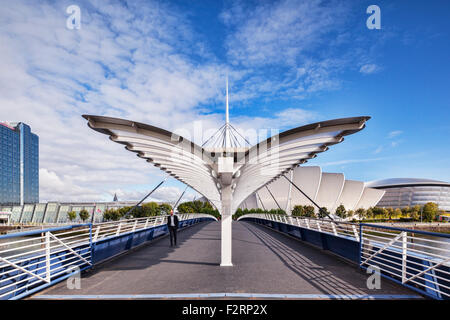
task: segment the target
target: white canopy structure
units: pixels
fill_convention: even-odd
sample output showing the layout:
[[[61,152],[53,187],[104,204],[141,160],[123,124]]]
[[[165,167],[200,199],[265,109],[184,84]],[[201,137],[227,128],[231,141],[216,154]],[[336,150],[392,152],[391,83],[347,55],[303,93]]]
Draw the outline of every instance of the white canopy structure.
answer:
[[[323,172],[319,166],[299,166],[292,170],[288,178],[305,192],[309,198],[318,203],[321,207],[325,207],[333,214],[339,205],[344,205],[345,209],[354,211],[360,208],[366,209],[376,206],[386,191],[367,187],[364,182],[345,179],[344,173],[331,173]],[[290,214],[295,205],[312,205],[311,201],[299,192],[285,179],[280,178],[268,185],[268,189],[262,188],[250,196],[240,204],[240,209],[252,209],[256,208],[268,210],[276,209],[280,208]],[[278,202],[275,202],[268,190],[269,189]]]
[[[230,143],[232,134],[228,116],[228,93],[227,96],[226,121],[223,133],[224,137],[222,146],[210,148],[202,147],[182,137],[160,128],[133,121],[115,118],[91,115],[82,115],[88,122],[89,127],[101,133],[108,135],[112,141],[125,145],[125,148],[158,167],[180,181],[188,185],[209,200],[220,211],[222,218],[222,266],[231,266],[231,215],[246,198],[257,190],[275,180],[285,173],[315,157],[319,153],[328,150],[329,146],[342,142],[345,136],[358,132],[365,127],[365,123],[370,117],[365,116],[324,121],[295,128],[281,133],[253,146],[240,147]]]

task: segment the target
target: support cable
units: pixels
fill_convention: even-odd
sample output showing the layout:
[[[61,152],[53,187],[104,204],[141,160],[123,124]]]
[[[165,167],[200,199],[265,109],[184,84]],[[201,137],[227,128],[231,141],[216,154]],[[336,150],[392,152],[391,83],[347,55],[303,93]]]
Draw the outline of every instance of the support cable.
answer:
[[[265,186],[269,193],[270,194],[277,205],[279,209],[284,211],[280,206],[271,192],[267,185]]]
[[[186,187],[178,199],[173,207],[174,212],[175,210],[176,209],[178,204],[183,196],[187,190],[189,186],[187,185]]]
[[[155,191],[167,180],[168,176],[162,181],[151,191],[141,200],[127,212],[124,216],[125,217],[126,217],[137,207],[146,199]]]
[[[309,200],[318,208],[320,213],[325,214],[328,218],[334,222],[334,219],[315,202],[307,195],[294,183],[283,174],[282,176],[287,180],[299,191]]]

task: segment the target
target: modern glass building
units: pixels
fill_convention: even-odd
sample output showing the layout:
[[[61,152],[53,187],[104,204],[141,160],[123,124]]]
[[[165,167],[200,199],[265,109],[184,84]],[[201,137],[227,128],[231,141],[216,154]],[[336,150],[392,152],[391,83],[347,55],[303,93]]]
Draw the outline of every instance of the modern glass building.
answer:
[[[21,205],[29,203],[39,203],[39,140],[38,136],[31,132],[30,127],[23,123],[4,123],[0,122],[0,204],[5,205]]]
[[[82,221],[79,216],[80,211],[84,209],[88,211],[89,215],[88,221],[99,222],[104,222],[103,215],[104,211],[108,209],[118,209],[124,207],[134,206],[137,201],[112,201],[114,202],[82,203],[62,203],[56,202],[40,203],[20,205],[0,205],[0,213],[7,214],[9,215],[9,222],[13,224],[17,223],[32,224],[47,224],[70,223],[81,223]],[[73,210],[76,214],[76,219],[70,222],[67,213]]]
[[[441,210],[450,211],[450,183],[440,181],[425,179],[401,178],[395,178],[393,179],[380,180],[367,183],[365,186],[381,190],[385,190],[386,192],[377,205],[379,207],[385,207],[400,208],[409,206],[410,207],[417,205],[423,205],[429,202],[436,202]]]

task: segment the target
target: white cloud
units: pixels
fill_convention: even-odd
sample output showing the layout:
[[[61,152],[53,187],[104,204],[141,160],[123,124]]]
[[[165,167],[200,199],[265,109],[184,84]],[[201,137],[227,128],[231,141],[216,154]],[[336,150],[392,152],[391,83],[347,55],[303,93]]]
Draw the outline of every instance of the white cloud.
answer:
[[[374,152],[374,154],[378,154],[379,153],[383,150],[383,146],[379,146]]]
[[[371,74],[376,73],[380,71],[380,67],[375,64],[366,64],[362,66],[361,67],[359,71],[364,74]]]
[[[65,25],[67,1],[58,2],[42,1],[38,5],[32,0],[13,1],[0,11],[0,70],[0,120],[21,121],[27,123],[40,138],[40,201],[95,201],[112,199],[111,190],[122,190],[123,199],[140,196],[131,192],[136,188],[144,190],[160,181],[165,174],[124,149],[122,145],[111,143],[106,137],[88,128],[81,115],[85,113],[122,117],[170,129],[193,129],[195,121],[201,118],[206,129],[216,127],[223,121],[223,114],[212,113],[203,106],[223,101],[224,75],[226,68],[216,61],[199,64],[189,57],[189,53],[199,54],[197,49],[200,45],[205,55],[210,55],[207,45],[199,44],[184,15],[169,5],[151,2],[143,2],[125,5],[114,1],[100,1],[82,2],[82,30],[68,30]],[[308,117],[305,111],[287,109],[278,116],[287,126]],[[161,200],[174,198],[179,186],[164,193],[155,193]],[[256,118],[250,126],[276,125],[271,119]],[[238,76],[240,72],[231,70],[230,74]]]
[[[392,131],[388,134],[388,138],[390,138],[390,139],[395,137],[403,133],[403,131],[397,130],[393,131]]]

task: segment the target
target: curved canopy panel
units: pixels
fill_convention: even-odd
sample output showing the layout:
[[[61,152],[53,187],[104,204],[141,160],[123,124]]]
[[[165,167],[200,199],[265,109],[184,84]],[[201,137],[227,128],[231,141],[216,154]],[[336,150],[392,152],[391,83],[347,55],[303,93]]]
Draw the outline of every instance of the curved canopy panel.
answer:
[[[109,135],[112,141],[123,144],[127,150],[134,152],[140,157],[155,165],[180,181],[186,184],[204,196],[220,210],[222,209],[221,202],[221,188],[227,185],[233,189],[231,208],[232,212],[250,195],[261,188],[277,179],[283,174],[315,157],[319,153],[327,150],[329,146],[342,142],[344,136],[358,132],[365,127],[365,123],[370,117],[359,117],[339,119],[315,123],[289,130],[272,137],[249,148],[217,148],[213,150],[207,150],[184,138],[160,128],[128,120],[100,116],[84,115],[88,122],[89,127],[101,133]],[[221,174],[221,163],[225,156],[232,161],[225,174]]]
[[[107,117],[87,115],[82,116],[88,120],[89,127],[101,133],[109,135],[111,140],[124,145],[127,150],[137,153],[138,156],[146,160],[175,178],[189,186],[204,196],[209,200],[218,208],[220,208],[220,195],[214,178],[211,173],[211,169],[212,159],[203,153],[203,148],[181,137],[163,129],[132,121],[122,119]]]
[[[365,122],[371,118],[366,116],[360,117],[346,118],[320,122],[296,128],[283,132],[264,141],[250,148],[246,153],[244,163],[240,169],[241,173],[236,185],[233,197],[233,208],[237,208],[241,202],[256,190],[277,179],[283,174],[315,157],[319,153],[328,150],[329,146],[342,142],[344,136],[352,134],[362,130],[365,126]]]

